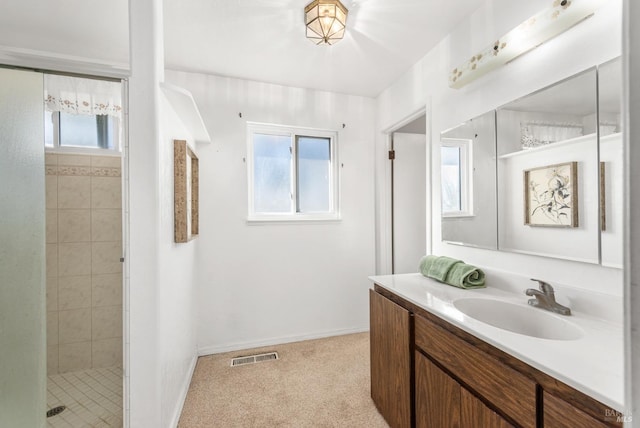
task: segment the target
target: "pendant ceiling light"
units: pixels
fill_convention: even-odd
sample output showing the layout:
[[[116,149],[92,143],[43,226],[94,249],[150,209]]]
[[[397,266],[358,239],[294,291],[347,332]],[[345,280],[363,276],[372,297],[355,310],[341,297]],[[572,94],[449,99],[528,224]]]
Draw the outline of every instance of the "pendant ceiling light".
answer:
[[[317,45],[324,43],[331,45],[335,44],[342,39],[344,35],[347,15],[348,11],[344,5],[338,0],[314,0],[305,7],[305,14],[306,36]]]

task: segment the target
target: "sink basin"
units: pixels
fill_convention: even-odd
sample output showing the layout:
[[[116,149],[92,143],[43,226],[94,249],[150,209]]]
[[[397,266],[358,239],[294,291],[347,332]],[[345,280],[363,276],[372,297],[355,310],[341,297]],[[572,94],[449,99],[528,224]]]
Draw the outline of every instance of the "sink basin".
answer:
[[[493,299],[477,298],[463,298],[454,300],[453,304],[459,311],[472,318],[495,327],[516,333],[533,337],[552,340],[576,340],[581,338],[583,334],[581,328],[571,322],[545,310]]]

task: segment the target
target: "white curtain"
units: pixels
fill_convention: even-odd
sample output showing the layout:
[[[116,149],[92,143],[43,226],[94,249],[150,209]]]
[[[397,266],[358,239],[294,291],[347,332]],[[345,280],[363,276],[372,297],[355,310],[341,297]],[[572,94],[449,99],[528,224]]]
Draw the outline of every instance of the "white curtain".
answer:
[[[59,111],[72,114],[101,115],[110,115],[120,118],[122,113],[121,84],[118,82],[45,74],[45,108],[49,111]]]

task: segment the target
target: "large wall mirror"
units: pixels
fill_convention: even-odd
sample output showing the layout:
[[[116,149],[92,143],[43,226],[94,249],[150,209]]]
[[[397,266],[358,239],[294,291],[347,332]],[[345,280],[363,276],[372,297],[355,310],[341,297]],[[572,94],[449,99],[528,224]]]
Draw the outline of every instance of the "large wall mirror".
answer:
[[[441,133],[442,239],[450,243],[592,263],[621,269],[623,256],[623,155],[621,117],[621,60],[616,59],[578,74]]]
[[[496,196],[496,153],[495,112],[491,111],[453,128],[441,134],[441,183],[442,205],[442,239],[451,243],[491,249],[497,249]]]
[[[619,58],[602,65],[598,69],[599,103],[600,144],[601,186],[602,197],[601,212],[602,217],[601,238],[601,262],[603,266],[623,268],[623,150],[621,113],[622,97],[622,68],[621,59]]]
[[[598,163],[596,72],[594,68],[501,107],[497,112],[498,194],[499,249],[503,250],[554,257],[599,264],[600,178]]]

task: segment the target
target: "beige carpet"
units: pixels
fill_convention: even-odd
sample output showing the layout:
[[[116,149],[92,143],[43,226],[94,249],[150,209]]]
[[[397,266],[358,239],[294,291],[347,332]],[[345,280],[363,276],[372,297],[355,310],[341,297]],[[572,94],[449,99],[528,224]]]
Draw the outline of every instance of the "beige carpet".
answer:
[[[198,361],[179,423],[179,428],[202,427],[234,428],[239,427],[313,427],[388,428],[387,424],[377,411],[370,397],[369,333],[361,333],[323,339],[307,341],[236,352],[201,357]],[[279,360],[234,367],[230,367],[230,358],[271,351],[279,352]]]

